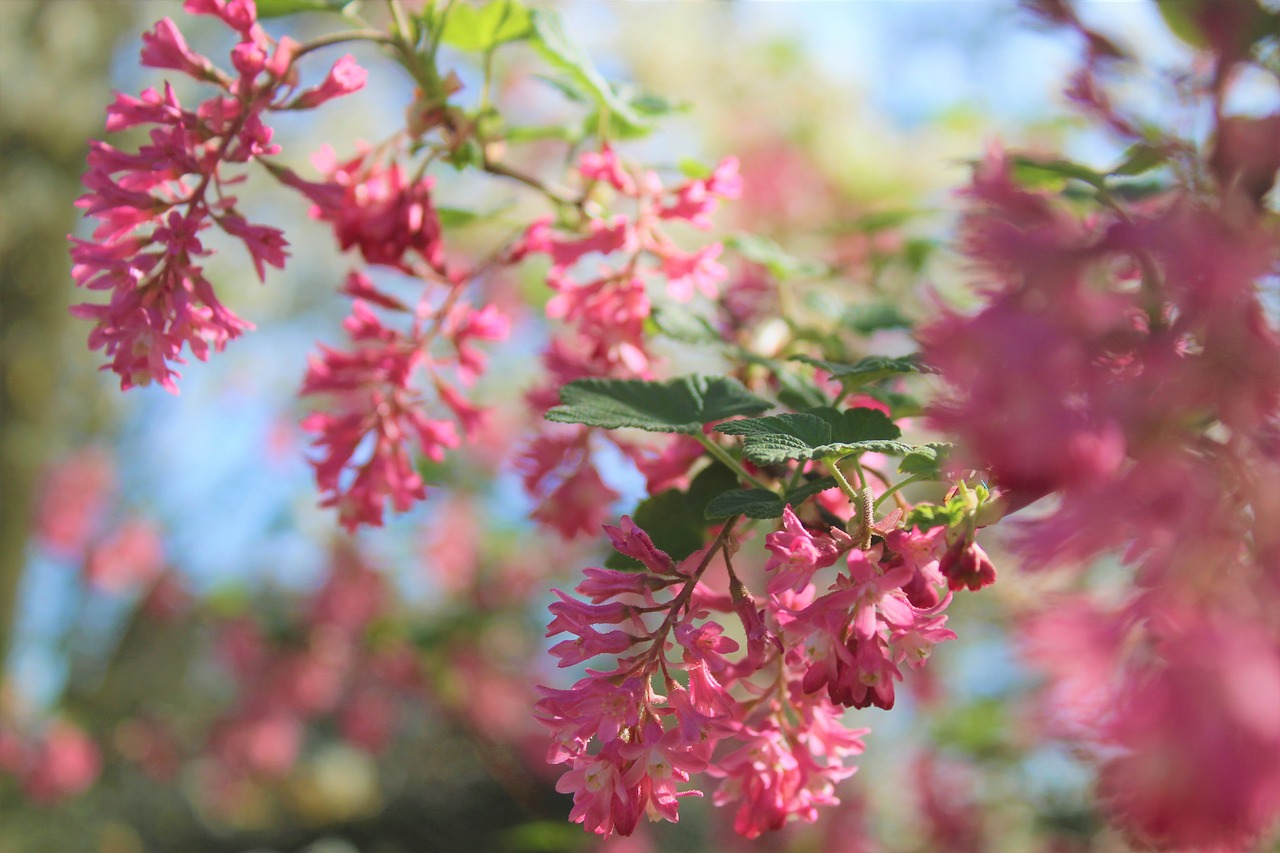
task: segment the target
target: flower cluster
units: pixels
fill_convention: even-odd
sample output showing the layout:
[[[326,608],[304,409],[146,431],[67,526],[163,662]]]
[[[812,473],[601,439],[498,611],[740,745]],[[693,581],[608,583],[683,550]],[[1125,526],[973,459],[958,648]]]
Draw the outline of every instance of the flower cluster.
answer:
[[[836,803],[834,785],[854,772],[843,760],[862,751],[865,729],[851,730],[840,721],[844,708],[893,707],[901,663],[918,669],[936,643],[954,638],[942,613],[952,596],[939,596],[941,535],[896,528],[866,551],[838,528],[814,534],[788,506],[781,530],[768,535],[767,590],[759,605],[731,567],[733,521],[724,526],[713,544],[676,563],[628,518],[606,530],[616,550],[644,566],[640,572],[589,568],[574,597],[558,591],[547,636],[571,635],[550,650],[564,668],[606,655],[618,658],[612,667],[593,670],[569,689],[543,688],[537,716],[553,732],[548,761],[569,765],[557,787],[575,796],[571,819],[602,835],[631,833],[641,815],[676,821],[679,797],[700,794],[679,786],[700,770],[720,780],[713,802],[736,807],[735,831],[749,838],[782,826],[790,819],[815,820],[818,806]],[[717,593],[703,577],[719,555],[728,575],[728,594]],[[725,623],[709,617],[716,611],[738,621],[745,646],[727,635]],[[826,580],[819,574],[839,563],[844,567]]]
[[[309,108],[364,86],[364,73],[348,55],[339,60],[321,85],[299,92],[294,61],[300,46],[288,38],[275,42],[257,25],[254,0],[186,0],[185,11],[219,17],[240,39],[231,52],[232,74],[190,49],[175,23],[166,17],[143,37],[142,65],[154,68],[173,69],[219,90],[193,110],[184,107],[168,83],[162,92],[149,88],[136,98],[120,93],[108,109],[107,131],[147,128],[149,141],[132,154],[93,140],[83,183],[88,192],[76,204],[99,222],[91,241],[72,238],[73,276],[78,286],[110,293],[108,303],[75,305],[73,313],[96,324],[89,338],[90,348],[103,350],[123,389],[155,382],[176,394],[174,364],[182,363],[184,346],[201,361],[252,326],[222,304],[199,261],[210,254],[200,235],[214,225],[246,246],[260,280],[267,266],[284,267],[287,243],[279,228],[248,222],[237,209],[237,199],[226,190],[240,179],[227,169],[279,152],[264,114],[274,110]]]
[[[1082,564],[1106,552],[1120,552],[1135,571],[1136,587],[1121,606],[1076,602],[1027,617],[1028,652],[1050,672],[1053,730],[1091,744],[1099,761],[1103,797],[1122,826],[1144,843],[1164,848],[1241,849],[1280,816],[1280,610],[1274,605],[1280,589],[1277,425],[1280,421],[1280,334],[1263,296],[1280,268],[1280,237],[1262,203],[1280,163],[1274,128],[1280,112],[1258,119],[1224,114],[1225,85],[1205,84],[1218,119],[1208,158],[1176,139],[1142,139],[1098,88],[1087,100],[1114,131],[1148,147],[1155,159],[1179,157],[1179,173],[1195,176],[1137,204],[1108,196],[1085,218],[1048,193],[1019,185],[1009,156],[994,148],[975,172],[964,229],[966,253],[984,277],[985,303],[975,315],[947,315],[921,332],[926,357],[945,375],[950,391],[932,410],[934,425],[962,437],[974,464],[986,464],[1013,508],[1052,492],[1060,497],[1051,510],[1020,527],[1018,546],[1031,565]],[[1226,68],[1243,61],[1232,38],[1232,48],[1215,59]]]
[[[426,496],[425,486],[409,452],[414,444],[427,459],[440,463],[446,450],[460,445],[461,434],[470,437],[480,428],[484,412],[470,403],[450,380],[448,370],[463,382],[471,382],[485,367],[484,355],[473,347],[475,342],[504,339],[510,325],[492,304],[478,310],[456,299],[466,277],[458,277],[446,301],[424,317],[428,307],[415,311],[379,288],[364,274],[351,273],[343,290],[353,298],[352,312],[343,325],[354,347],[347,351],[322,346],[320,355],[311,358],[301,394],[333,396],[340,404],[338,413],[319,411],[304,418],[303,428],[317,435],[314,443],[324,454],[313,463],[324,506],[338,506],[340,522],[351,531],[361,524],[380,526],[386,499],[401,513]],[[424,372],[440,403],[457,421],[429,416],[414,379]],[[374,306],[412,321],[408,333],[383,325]],[[448,352],[432,351],[437,339],[448,345]]]
[[[696,293],[714,299],[728,272],[718,261],[724,245],[714,241],[692,252],[683,251],[665,230],[668,225],[679,221],[702,231],[711,228],[711,217],[722,201],[739,197],[742,187],[735,158],[726,158],[706,177],[689,179],[672,188],[665,187],[656,172],[628,169],[609,146],[581,155],[577,169],[588,194],[602,187],[634,204],[634,214],[586,219],[575,232],[555,228],[549,218],[537,221],[525,234],[521,254],[547,254],[552,262],[546,281],[554,294],[546,307],[547,316],[570,326],[550,341],[542,358],[548,374],[546,383],[528,395],[532,406],[541,413],[558,402],[558,389],[571,381],[588,377],[653,378],[655,362],[645,338],[645,324],[651,313],[651,292],[655,290],[678,302],[689,302]],[[588,429],[546,427],[520,458],[526,489],[540,504],[533,516],[568,538],[598,530],[617,495],[603,483],[592,461]],[[620,444],[622,451],[641,456],[632,447]]]

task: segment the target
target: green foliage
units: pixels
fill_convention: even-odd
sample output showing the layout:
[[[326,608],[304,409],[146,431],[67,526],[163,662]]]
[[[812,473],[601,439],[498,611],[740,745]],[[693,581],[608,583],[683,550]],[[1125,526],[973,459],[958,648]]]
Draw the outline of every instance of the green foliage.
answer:
[[[745,258],[766,268],[775,279],[784,282],[799,278],[819,278],[828,275],[830,271],[828,267],[814,262],[800,259],[786,252],[775,242],[765,237],[745,233],[741,233],[726,239],[726,246],[735,250]]]
[[[838,363],[805,355],[795,355],[790,358],[822,369],[841,381],[847,390],[898,375],[934,371],[921,365],[918,355],[914,354],[896,358],[877,356],[866,357],[853,364]]]
[[[741,515],[754,519],[765,519],[776,518],[782,514],[784,505],[781,498],[775,493],[765,489],[754,488],[728,491],[716,496],[706,507],[705,516],[709,519],[722,519],[737,515]]]
[[[638,380],[583,379],[570,383],[561,389],[561,404],[548,411],[545,418],[555,422],[581,424],[609,429],[628,427],[664,433],[700,434],[704,424],[733,416],[757,414],[772,407],[771,403],[754,395],[734,378],[693,375],[662,382]]]
[[[352,0],[256,0],[257,17],[261,19],[279,17],[304,12],[343,12],[346,6],[351,5]]]
[[[877,410],[858,408],[842,411],[829,407],[820,407],[804,412],[738,420],[718,425],[715,429],[726,434],[743,436],[743,453],[752,461],[762,464],[774,464],[792,460],[804,460],[827,457],[841,457],[866,452],[875,452],[903,455],[913,452],[914,446],[894,440],[900,437],[900,431],[887,416]]]
[[[786,505],[797,506],[818,493],[838,486],[833,477],[821,477],[790,491],[783,497],[765,489],[737,489],[721,493],[708,503],[705,509],[705,518],[717,520],[740,514],[752,519],[768,519],[780,517]]]
[[[1105,187],[1106,176],[1088,167],[1070,160],[1055,158],[1038,158],[1025,155],[1016,155],[1011,158],[1013,166],[1013,177],[1022,185],[1030,189],[1043,189],[1060,192],[1068,179],[1075,179],[1100,189]]]
[[[1112,176],[1134,177],[1143,174],[1165,163],[1167,158],[1159,149],[1147,143],[1139,142],[1127,149],[1120,163],[1108,173]]]
[[[915,446],[910,452],[905,455],[898,468],[899,473],[929,477],[933,479],[941,479],[941,467],[944,463],[952,447],[951,443],[932,442],[924,445]]]
[[[691,482],[688,490],[668,489],[641,502],[632,515],[633,521],[649,534],[655,545],[677,561],[685,558],[705,544],[707,509],[713,498],[737,487],[737,475],[724,465],[716,463],[706,467]],[[614,551],[605,559],[605,566],[613,569],[636,570],[641,569],[641,563]]]
[[[871,304],[850,306],[843,316],[843,323],[856,333],[863,336],[869,336],[879,331],[888,330],[910,329],[914,323],[895,306],[888,303],[873,303]]]
[[[450,10],[441,35],[442,42],[463,51],[483,53],[489,52],[502,44],[527,38],[532,32],[531,12],[518,0],[492,0],[483,6],[477,6],[466,3],[455,3]]]
[[[564,84],[588,97],[613,120],[632,131],[647,132],[650,123],[631,103],[623,99],[599,72],[587,54],[567,33],[559,16],[547,9],[538,9],[529,14],[532,25],[532,44],[549,63],[565,75]]]
[[[954,499],[942,505],[921,503],[914,506],[903,521],[903,527],[909,529],[914,526],[923,531],[938,527],[954,527],[961,523],[966,513],[966,508],[963,501]]]

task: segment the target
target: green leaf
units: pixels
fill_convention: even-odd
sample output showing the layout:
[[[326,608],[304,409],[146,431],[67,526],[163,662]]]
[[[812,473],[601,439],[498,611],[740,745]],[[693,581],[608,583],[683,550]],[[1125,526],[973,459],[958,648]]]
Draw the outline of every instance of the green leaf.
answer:
[[[808,378],[799,376],[789,370],[777,369],[774,373],[781,386],[777,395],[780,403],[793,409],[802,410],[823,406],[830,402],[829,397],[812,381]]]
[[[706,506],[705,513],[708,519],[717,520],[740,514],[752,519],[766,519],[780,517],[786,505],[797,507],[811,497],[838,485],[834,478],[828,476],[816,479],[786,493],[785,498],[780,498],[773,492],[762,489],[736,489],[719,494]]]
[[[656,547],[665,552],[678,562],[704,546],[705,532],[703,514],[691,514],[687,494],[677,489],[668,489],[641,502],[632,514],[633,521],[649,534]],[[605,568],[632,570],[643,568],[637,560],[612,551],[605,561]]]
[[[566,75],[576,88],[589,95],[601,109],[607,110],[611,117],[636,129],[647,128],[648,122],[632,105],[620,97],[599,72],[586,53],[567,33],[559,16],[547,9],[538,9],[529,14],[532,25],[532,44],[548,62]]]
[[[518,0],[492,0],[483,6],[477,6],[466,3],[455,3],[450,10],[441,38],[444,43],[463,51],[485,53],[504,43],[526,38],[533,32],[529,10]]]
[[[889,407],[893,419],[900,419],[918,416],[924,412],[924,407],[915,396],[886,390],[882,387],[873,386],[860,389],[860,393],[867,395]]]
[[[951,443],[933,442],[913,447],[904,457],[898,468],[899,473],[914,475],[924,475],[936,479],[941,479],[941,466],[945,461],[952,447]]]
[[[693,375],[660,382],[636,380],[582,379],[568,384],[561,389],[561,404],[548,411],[545,418],[554,422],[582,424],[610,429],[627,427],[666,433],[700,434],[704,424],[737,415],[754,415],[771,408],[772,404],[752,394],[736,378]]]
[[[866,357],[853,364],[838,363],[803,355],[793,355],[790,360],[800,361],[822,369],[841,381],[845,388],[849,389],[897,375],[935,371],[921,365],[918,353],[906,356],[894,358],[875,356]]]
[[[1105,188],[1105,176],[1090,168],[1070,160],[1051,158],[1042,159],[1023,155],[1016,155],[1011,158],[1013,165],[1013,177],[1021,184],[1030,189],[1059,187],[1068,179],[1075,179],[1099,188]]]
[[[711,324],[707,319],[690,311],[684,306],[654,305],[650,316],[659,332],[677,341],[694,344],[723,344],[723,336]]]
[[[830,456],[840,457],[866,452],[876,452],[901,455],[911,452],[912,446],[895,440],[900,436],[900,431],[887,416],[877,410],[858,408],[841,411],[827,406],[803,412],[737,420],[718,425],[716,431],[744,437],[743,452],[752,461],[762,464],[773,464],[793,460],[805,460]]]
[[[343,8],[349,4],[352,0],[256,0],[257,18],[274,18],[304,12],[326,11],[333,12],[342,12]]]
[[[783,512],[784,504],[777,494],[765,489],[754,488],[728,491],[718,495],[709,502],[705,510],[706,519],[717,520],[739,515],[755,519],[767,519],[779,517]]]
[[[710,178],[713,173],[713,168],[693,158],[685,157],[678,160],[678,167],[681,173],[686,177],[697,180]]]
[[[451,228],[461,227],[492,219],[506,210],[507,206],[489,211],[474,211],[462,208],[444,207],[436,207],[435,209],[442,227]]]
[[[446,155],[444,159],[457,170],[461,171],[469,167],[478,167],[484,163],[483,151],[477,142],[473,139],[468,138]]]
[[[1163,164],[1166,160],[1165,155],[1157,148],[1147,143],[1139,142],[1130,147],[1119,164],[1109,172],[1110,176],[1135,176],[1143,174]]]
[[[858,335],[869,336],[881,330],[908,329],[912,327],[912,321],[895,306],[887,303],[877,303],[873,304],[852,306],[844,314],[842,322]]]
[[[694,519],[704,519],[707,505],[718,495],[739,486],[738,475],[731,469],[718,461],[704,468],[693,478],[685,495],[688,512]]]
[[[824,265],[800,259],[786,252],[775,242],[765,237],[746,233],[739,233],[728,238],[725,242],[728,247],[735,250],[746,259],[766,267],[774,278],[780,281],[786,281],[796,278],[817,278],[829,275],[830,269]]]
[[[833,477],[825,476],[809,482],[786,493],[784,503],[789,504],[794,508],[809,498],[829,489],[838,487],[838,483]]]
[[[516,144],[532,141],[551,139],[561,140],[576,143],[583,137],[580,130],[572,127],[558,126],[517,126],[506,128],[501,138],[508,142]]]
[[[908,514],[903,523],[903,527],[908,529],[914,526],[923,532],[936,527],[951,527],[959,523],[963,520],[965,512],[963,505],[959,502],[954,501],[945,505],[930,504],[924,503],[916,504]]]

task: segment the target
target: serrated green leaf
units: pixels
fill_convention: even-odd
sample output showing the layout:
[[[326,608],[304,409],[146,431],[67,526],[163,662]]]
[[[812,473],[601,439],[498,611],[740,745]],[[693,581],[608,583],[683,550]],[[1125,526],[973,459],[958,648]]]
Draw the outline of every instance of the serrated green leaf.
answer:
[[[340,13],[352,0],[257,0],[256,7],[258,18],[262,19],[278,17],[304,12],[327,11]]]
[[[771,403],[754,395],[734,378],[693,375],[660,382],[635,380],[584,379],[570,383],[561,389],[561,404],[548,411],[545,418],[555,422],[584,424],[608,429],[631,428],[667,433],[699,434],[706,423],[738,415],[757,414],[772,407]]]
[[[716,426],[716,431],[743,437],[743,453],[754,462],[761,464],[775,464],[787,461],[831,457],[842,458],[849,455],[872,452],[900,455],[912,452],[913,446],[896,440],[901,432],[883,412],[863,407],[841,411],[830,407],[820,407],[804,412],[736,420]]]
[[[809,498],[822,492],[838,486],[837,482],[833,477],[827,476],[809,482],[790,491],[785,496],[784,503],[789,504],[794,508]]]
[[[548,62],[567,75],[577,88],[586,93],[614,119],[636,129],[646,129],[649,123],[627,102],[621,98],[599,72],[584,50],[569,37],[559,16],[547,9],[537,9],[530,14],[532,44]]]
[[[803,355],[791,355],[791,360],[799,361],[820,368],[840,380],[847,390],[869,383],[876,382],[891,376],[934,371],[921,365],[918,353],[906,356],[894,358],[875,356],[866,357],[852,364],[839,363]]]
[[[786,281],[796,278],[816,278],[828,275],[830,270],[824,265],[800,259],[786,252],[775,242],[762,236],[740,232],[724,241],[728,247],[735,250],[748,260],[766,267],[774,278],[780,281]]]
[[[463,51],[485,53],[504,43],[524,39],[532,33],[532,24],[529,10],[518,0],[491,0],[483,6],[477,6],[466,3],[455,3],[450,10],[441,38],[444,43]]]
[[[707,519],[717,520],[739,515],[755,519],[767,519],[779,517],[783,512],[784,504],[777,494],[767,490],[766,489],[740,489],[724,492],[718,495],[709,502],[704,512]]]
[[[755,462],[770,464],[793,460],[813,458],[817,448],[824,447],[831,442],[831,425],[816,415],[800,413],[784,413],[779,415],[737,420],[718,425],[715,429],[725,434],[743,437],[743,453]]]
[[[914,475],[926,475],[936,479],[941,477],[941,466],[945,461],[952,447],[951,443],[932,442],[924,445],[915,446],[904,457],[898,468],[899,473]]]

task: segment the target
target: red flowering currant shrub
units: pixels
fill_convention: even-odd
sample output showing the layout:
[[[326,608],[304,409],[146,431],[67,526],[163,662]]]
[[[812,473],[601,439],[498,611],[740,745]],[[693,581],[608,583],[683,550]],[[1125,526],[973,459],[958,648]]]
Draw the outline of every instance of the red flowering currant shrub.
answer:
[[[489,771],[534,818],[556,813],[605,840],[678,818],[704,795],[745,840],[824,817],[826,849],[878,849],[861,815],[878,799],[909,801],[918,824],[886,849],[1263,850],[1280,814],[1280,532],[1280,341],[1275,302],[1280,236],[1273,186],[1280,163],[1280,12],[1254,0],[1196,0],[1159,7],[1173,32],[1199,53],[1189,67],[1154,74],[1182,112],[1172,118],[1125,104],[1122,86],[1147,67],[1063,2],[1029,2],[1029,9],[1082,45],[1085,59],[1066,89],[1088,123],[1126,151],[1107,168],[992,143],[975,158],[944,260],[976,293],[964,310],[934,300],[917,327],[893,303],[863,306],[853,279],[895,267],[911,299],[928,245],[872,224],[819,261],[799,258],[763,234],[716,232],[720,209],[741,203],[764,231],[786,198],[752,162],[767,146],[675,168],[646,161],[638,144],[673,106],[606,81],[550,10],[512,1],[387,4],[385,15],[333,0],[185,0],[183,12],[220,23],[232,41],[228,66],[198,53],[168,17],[143,36],[142,65],[183,75],[202,92],[198,104],[169,83],[110,103],[106,130],[135,132],[136,146],[91,142],[81,206],[93,234],[72,240],[73,279],[96,296],[72,309],[123,390],[154,383],[176,394],[185,357],[207,360],[253,328],[220,299],[209,236],[243,247],[259,281],[296,251],[279,227],[252,221],[236,190],[252,169],[305,209],[346,264],[330,281],[348,307],[340,345],[318,344],[299,379],[315,486],[333,531],[320,583],[267,617],[194,593],[168,561],[155,520],[120,510],[111,462],[88,450],[49,476],[38,519],[42,548],[81,561],[87,587],[104,595],[134,594],[137,620],[189,638],[196,621],[220,695],[197,720],[169,718],[161,702],[117,700],[110,741],[67,720],[27,727],[0,705],[0,775],[37,805],[74,798],[96,782],[107,759],[159,780],[190,779],[201,814],[243,826],[257,808],[286,809],[288,782],[327,739],[364,756],[385,756],[427,720],[465,731]],[[936,743],[858,789],[847,782],[881,726],[934,708],[937,743],[980,739],[972,753],[1029,755],[1042,743],[1066,744],[1097,784],[1074,837],[1043,815],[1001,835],[1000,771],[965,764]],[[318,144],[310,176],[288,165],[271,125],[298,111],[342,109],[372,79],[352,55],[320,56],[368,42],[415,87],[401,129],[343,154]],[[954,707],[929,663],[937,645],[966,643],[964,613],[994,595],[1037,688],[1003,709]],[[425,500],[439,505],[421,548],[447,607],[422,627],[379,563],[376,529]],[[550,535],[496,555],[490,538],[502,525],[475,482],[523,492],[520,515]],[[444,204],[459,176],[521,198],[494,213]],[[494,406],[481,391],[510,360],[537,363],[515,406]],[[326,10],[349,27],[270,36],[267,17]],[[567,97],[575,119],[535,118],[539,79]],[[1236,112],[1239,87],[1270,85],[1262,111]],[[528,614],[546,606],[545,649],[528,640]],[[621,468],[644,486],[621,515]],[[999,571],[981,529],[1004,530]],[[572,848],[554,828],[525,847]],[[914,346],[878,349],[886,328]],[[774,159],[799,186],[806,165]],[[613,551],[588,566],[602,533]],[[462,236],[479,223],[494,240]],[[509,80],[494,68],[517,55]]]

